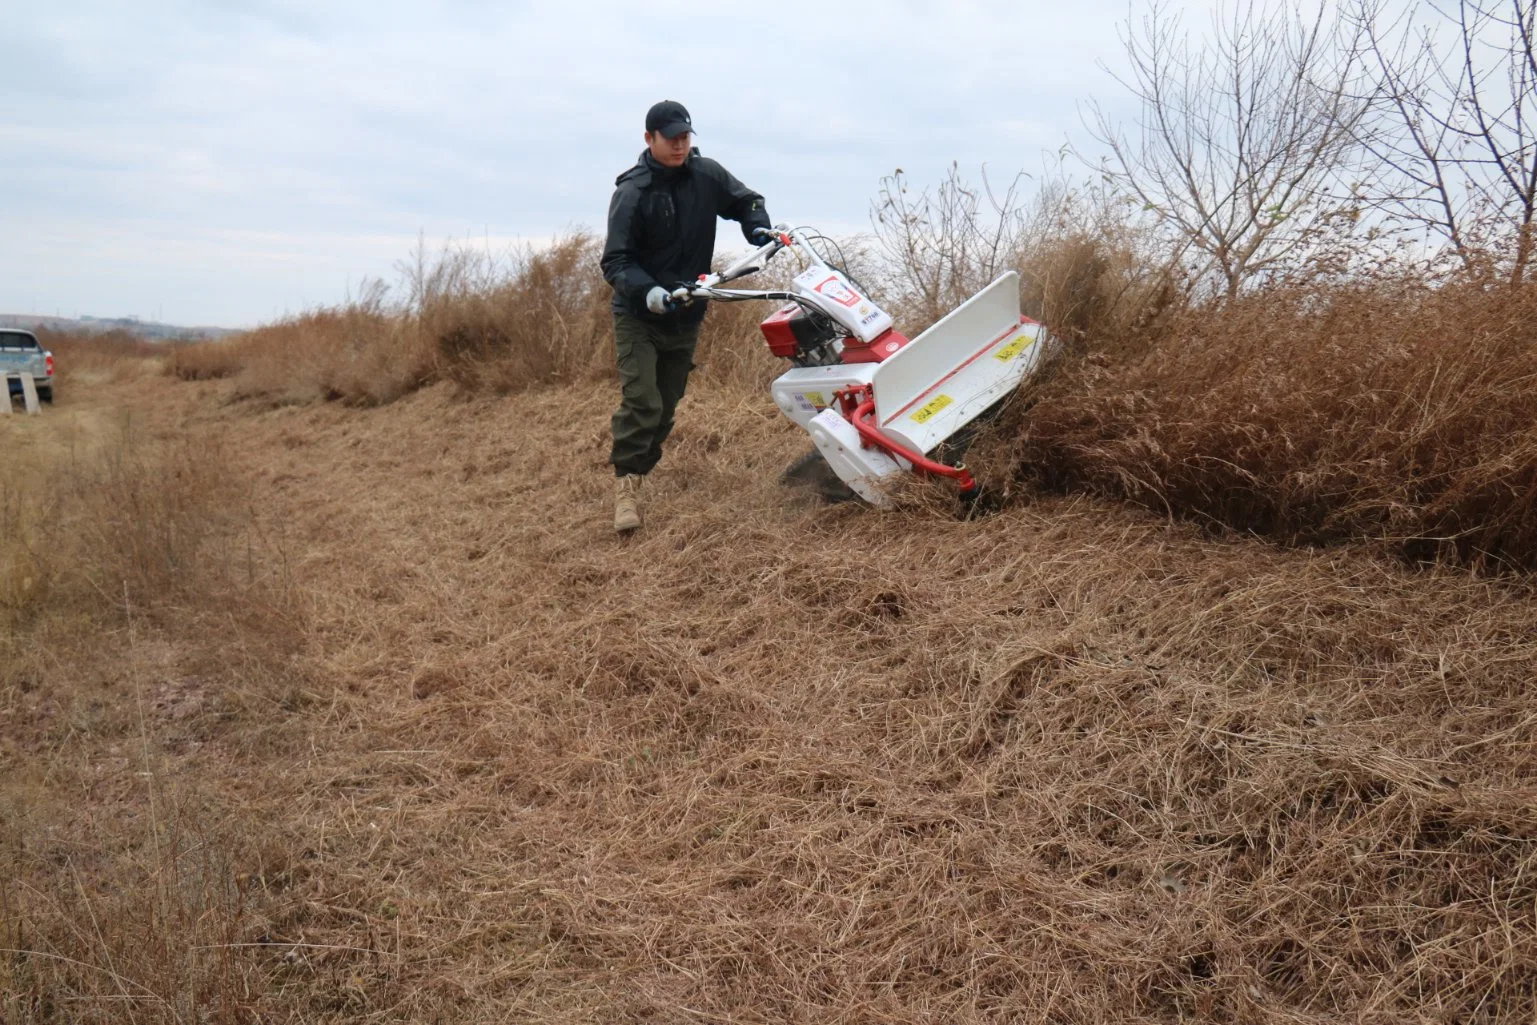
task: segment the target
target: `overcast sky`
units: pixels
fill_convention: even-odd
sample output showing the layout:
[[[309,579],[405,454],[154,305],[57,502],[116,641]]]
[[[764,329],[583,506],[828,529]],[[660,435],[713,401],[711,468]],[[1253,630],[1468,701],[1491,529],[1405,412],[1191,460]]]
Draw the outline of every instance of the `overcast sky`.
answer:
[[[640,153],[644,111],[655,100],[674,97],[690,107],[702,149],[766,196],[772,216],[839,232],[863,229],[880,177],[901,166],[919,183],[937,182],[952,159],[971,172],[1036,171],[1069,137],[1082,142],[1081,100],[1122,103],[1122,90],[1098,64],[1121,65],[1117,28],[1129,16],[1126,0],[966,0],[946,4],[878,0],[710,4],[514,0],[425,4],[332,0],[203,0],[193,3],[56,2],[7,4],[0,30],[0,312],[108,316],[133,315],[187,325],[246,326],[344,298],[367,275],[389,278],[417,240],[474,237],[495,249],[583,226],[601,230],[614,177]],[[740,238],[726,226],[722,247]]]

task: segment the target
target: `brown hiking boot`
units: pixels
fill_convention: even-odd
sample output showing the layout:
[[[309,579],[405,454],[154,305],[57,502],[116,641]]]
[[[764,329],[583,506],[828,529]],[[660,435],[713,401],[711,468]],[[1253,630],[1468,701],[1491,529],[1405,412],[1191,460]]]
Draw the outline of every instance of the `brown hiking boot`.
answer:
[[[640,483],[643,479],[640,475],[630,474],[617,477],[617,484],[614,526],[617,532],[624,533],[637,529],[643,524],[637,501]]]

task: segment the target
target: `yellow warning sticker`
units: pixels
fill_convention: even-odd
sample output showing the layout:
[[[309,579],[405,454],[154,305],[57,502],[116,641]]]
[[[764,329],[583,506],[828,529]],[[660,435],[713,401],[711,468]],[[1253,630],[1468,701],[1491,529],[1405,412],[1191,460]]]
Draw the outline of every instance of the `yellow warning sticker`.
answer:
[[[819,410],[825,408],[828,404],[822,393],[813,392],[803,393],[806,400]]]
[[[911,420],[920,424],[924,423],[952,403],[952,399],[948,395],[940,394],[920,408],[910,416]]]
[[[1033,340],[1024,335],[1020,335],[993,354],[994,358],[1002,362],[1007,362],[1013,359],[1030,344]]]

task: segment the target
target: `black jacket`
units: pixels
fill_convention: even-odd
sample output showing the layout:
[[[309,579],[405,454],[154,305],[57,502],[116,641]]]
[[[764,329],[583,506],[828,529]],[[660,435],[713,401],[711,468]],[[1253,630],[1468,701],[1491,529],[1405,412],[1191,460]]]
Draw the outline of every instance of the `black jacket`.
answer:
[[[706,303],[698,302],[661,318],[649,312],[644,299],[651,288],[660,285],[670,290],[709,272],[715,244],[717,216],[738,220],[749,243],[755,228],[772,226],[762,196],[743,185],[718,163],[694,150],[682,167],[669,168],[656,162],[648,150],[643,151],[636,164],[618,177],[609,210],[607,242],[600,262],[604,278],[614,287],[613,309],[659,323],[697,323],[704,315]]]

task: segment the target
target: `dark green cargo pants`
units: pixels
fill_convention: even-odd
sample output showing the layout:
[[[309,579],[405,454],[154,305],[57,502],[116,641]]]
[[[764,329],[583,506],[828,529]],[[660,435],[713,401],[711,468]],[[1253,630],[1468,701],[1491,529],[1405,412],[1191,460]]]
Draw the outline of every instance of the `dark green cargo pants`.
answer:
[[[615,313],[616,354],[622,389],[621,405],[612,418],[613,445],[610,460],[618,475],[647,473],[660,461],[662,446],[672,428],[675,409],[685,392],[699,331],[698,325],[657,325],[627,314]]]

